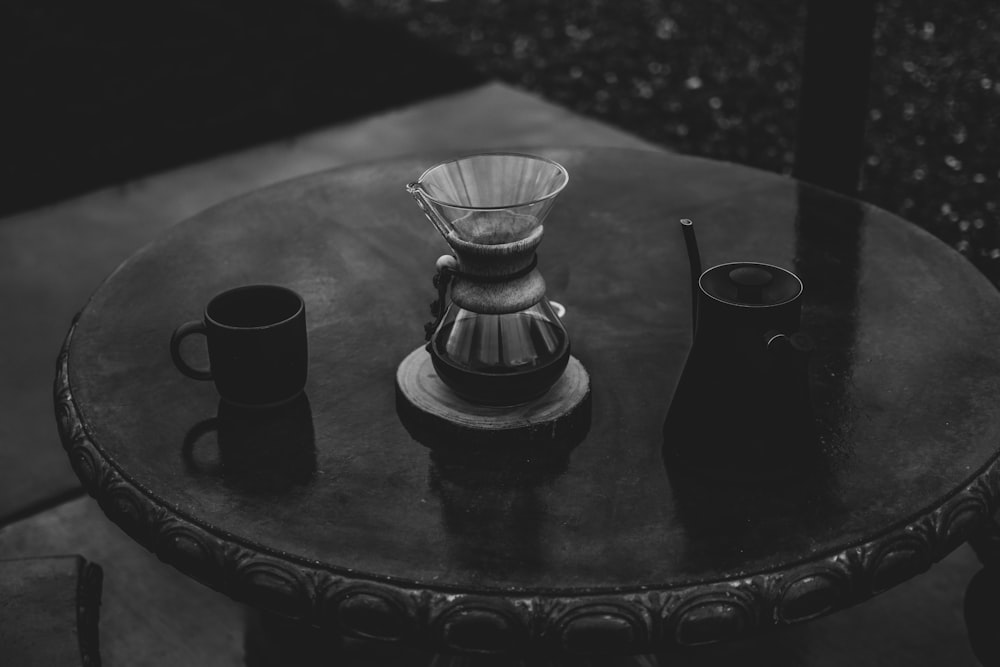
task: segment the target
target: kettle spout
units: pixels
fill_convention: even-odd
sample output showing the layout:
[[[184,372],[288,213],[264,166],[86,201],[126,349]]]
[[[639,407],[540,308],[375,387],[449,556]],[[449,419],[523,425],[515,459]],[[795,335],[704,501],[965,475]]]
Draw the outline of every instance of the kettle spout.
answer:
[[[692,305],[692,326],[694,330],[697,326],[698,294],[698,284],[702,271],[701,260],[692,219],[681,219],[680,222],[684,236],[689,262],[691,281]]]

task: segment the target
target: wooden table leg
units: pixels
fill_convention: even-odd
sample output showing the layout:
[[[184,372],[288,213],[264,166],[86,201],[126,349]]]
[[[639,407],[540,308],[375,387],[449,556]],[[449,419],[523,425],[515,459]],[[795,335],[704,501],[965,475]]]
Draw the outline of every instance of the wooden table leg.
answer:
[[[439,654],[387,643],[340,637],[329,631],[324,631],[267,613],[251,610],[248,614],[245,639],[245,667],[598,667],[658,667],[661,663],[653,656],[604,656],[593,658],[575,655],[569,656],[543,655],[522,656],[510,655],[465,655]]]
[[[995,568],[1000,568],[1000,527],[995,516],[984,522],[975,534],[970,538],[969,543],[984,566]]]
[[[969,542],[984,567],[972,577],[966,589],[964,604],[964,614],[971,646],[978,660],[984,665],[1000,665],[1000,526],[995,517],[987,520]]]

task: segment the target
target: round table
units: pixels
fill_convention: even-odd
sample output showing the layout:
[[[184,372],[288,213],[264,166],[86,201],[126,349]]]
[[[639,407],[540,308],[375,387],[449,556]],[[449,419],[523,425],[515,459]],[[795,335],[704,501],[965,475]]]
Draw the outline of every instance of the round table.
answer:
[[[466,653],[548,650],[629,654],[716,641],[819,616],[870,597],[920,572],[967,540],[996,504],[1000,482],[1000,295],[958,254],[915,226],[880,209],[776,175],[704,159],[632,149],[531,149],[566,165],[571,181],[553,208],[538,257],[550,298],[563,304],[574,353],[591,375],[590,427],[567,456],[535,466],[443,458],[416,440],[396,410],[395,374],[400,361],[422,343],[435,261],[447,248],[403,187],[444,155],[429,155],[333,170],[277,184],[212,208],[177,226],[125,262],[98,288],[71,328],[58,363],[55,396],[59,428],[73,468],[109,517],[162,559],[226,595],[273,613],[345,634]],[[816,343],[809,372],[822,463],[786,479],[696,477],[664,464],[662,425],[691,342],[691,290],[679,218],[695,219],[705,266],[748,259],[793,269],[804,281],[803,327]],[[211,296],[234,285],[275,282],[296,289],[306,301],[311,366],[305,396],[249,450],[216,436],[222,414],[213,385],[185,378],[173,367],[167,347],[172,329],[199,314]]]

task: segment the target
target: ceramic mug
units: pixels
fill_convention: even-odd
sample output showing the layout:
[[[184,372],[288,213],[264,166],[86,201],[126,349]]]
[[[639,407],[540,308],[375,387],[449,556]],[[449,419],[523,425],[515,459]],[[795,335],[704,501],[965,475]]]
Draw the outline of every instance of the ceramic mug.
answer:
[[[204,309],[203,319],[182,324],[173,333],[170,344],[171,356],[176,367],[185,375],[194,379],[213,381],[221,398],[235,405],[247,407],[268,407],[282,404],[292,400],[302,392],[306,382],[308,357],[304,302],[298,294],[287,288],[275,285],[250,285],[229,290],[215,296]],[[202,334],[207,340],[209,368],[194,368],[183,359],[180,348],[183,339],[193,334]]]

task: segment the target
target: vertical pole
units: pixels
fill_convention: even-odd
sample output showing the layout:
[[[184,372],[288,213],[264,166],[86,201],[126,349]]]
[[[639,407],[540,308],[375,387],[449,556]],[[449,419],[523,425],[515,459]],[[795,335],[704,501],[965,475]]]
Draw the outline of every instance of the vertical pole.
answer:
[[[794,176],[799,179],[849,195],[857,193],[864,154],[864,132],[867,112],[875,20],[874,0],[808,0]]]

